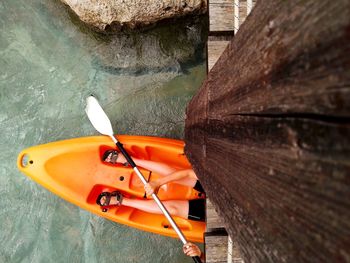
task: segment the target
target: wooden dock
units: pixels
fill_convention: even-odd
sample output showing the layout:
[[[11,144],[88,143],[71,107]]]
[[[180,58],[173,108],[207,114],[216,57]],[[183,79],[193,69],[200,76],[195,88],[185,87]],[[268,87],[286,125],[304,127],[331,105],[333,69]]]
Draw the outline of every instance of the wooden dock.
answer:
[[[240,26],[249,14],[255,3],[255,1],[249,0],[242,1],[238,0],[208,0],[209,28],[207,47],[207,71],[210,71],[226,48],[228,44],[232,39],[239,29]],[[225,229],[225,225],[221,218],[216,211],[214,205],[211,203],[209,198],[207,198],[206,219],[206,232],[204,237],[205,243],[206,262],[211,263],[242,263],[244,262],[240,255],[240,249],[234,237],[230,237]]]
[[[206,215],[206,231],[204,237],[205,243],[206,263],[225,263],[223,262],[231,263],[242,263],[244,262],[241,257],[237,243],[229,236],[225,228],[225,225],[221,218],[216,211],[214,206],[211,202],[209,198],[207,198]]]
[[[206,80],[187,106],[184,137],[186,154],[212,203],[217,207],[219,216],[224,219],[224,226],[233,241],[238,240],[238,249],[246,262],[350,262],[349,244],[350,222],[350,146],[350,93],[349,78],[350,74],[349,51],[350,6],[348,0],[323,0],[294,1],[266,0],[257,3],[247,18],[210,71]],[[207,262],[225,262],[225,257],[218,258],[225,252],[225,246],[220,250],[217,246],[222,243],[224,231],[216,231],[223,226],[209,226],[212,217],[208,200],[208,227],[206,235]],[[208,61],[213,61],[211,50],[208,44]],[[217,31],[210,36],[220,36]],[[209,237],[218,236],[214,242]],[[211,29],[215,20],[211,17]]]
[[[207,68],[209,72],[223,52],[234,35],[238,32],[239,28],[243,23],[255,4],[256,0],[212,0],[208,0],[209,28],[208,40],[207,45]]]

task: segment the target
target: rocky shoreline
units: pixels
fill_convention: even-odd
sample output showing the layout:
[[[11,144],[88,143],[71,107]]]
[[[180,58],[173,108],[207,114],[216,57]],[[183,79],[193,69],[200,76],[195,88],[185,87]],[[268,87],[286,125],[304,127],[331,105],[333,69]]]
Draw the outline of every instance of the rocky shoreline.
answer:
[[[207,12],[207,4],[206,0],[130,0],[60,0],[64,3],[69,6],[72,11],[78,16],[80,20],[98,30],[103,31],[111,29],[119,31],[123,29],[131,29],[148,27],[161,21],[192,15],[200,15]]]

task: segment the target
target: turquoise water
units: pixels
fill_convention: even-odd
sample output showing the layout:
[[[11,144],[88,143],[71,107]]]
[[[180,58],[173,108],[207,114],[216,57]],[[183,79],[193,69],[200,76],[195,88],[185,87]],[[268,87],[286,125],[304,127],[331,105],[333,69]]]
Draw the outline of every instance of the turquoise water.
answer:
[[[132,229],[93,215],[70,204],[44,189],[20,173],[16,167],[17,154],[26,147],[58,140],[97,134],[84,114],[85,98],[92,93],[97,97],[111,119],[115,132],[123,134],[136,134],[180,138],[183,134],[185,106],[204,80],[205,72],[203,49],[206,29],[203,21],[175,23],[158,27],[144,32],[103,35],[95,33],[83,25],[60,2],[52,0],[1,0],[0,5],[0,122],[1,129],[0,174],[0,262],[193,262],[182,254],[181,241]]]

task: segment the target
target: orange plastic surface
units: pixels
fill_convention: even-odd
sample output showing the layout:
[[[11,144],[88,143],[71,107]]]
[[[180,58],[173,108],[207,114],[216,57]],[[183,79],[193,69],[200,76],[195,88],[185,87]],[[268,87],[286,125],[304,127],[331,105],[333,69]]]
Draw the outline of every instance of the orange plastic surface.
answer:
[[[19,154],[17,162],[19,170],[49,190],[67,201],[91,212],[116,222],[146,231],[177,238],[176,234],[163,215],[150,214],[136,209],[124,206],[111,208],[104,213],[96,202],[97,197],[101,192],[119,190],[127,197],[144,199],[144,189],[142,183],[131,167],[125,167],[119,164],[115,165],[103,163],[100,158],[107,149],[115,149],[115,145],[108,136],[94,136],[60,141],[32,147],[25,149]],[[154,137],[121,135],[116,137],[132,157],[166,163],[178,169],[184,169],[192,167],[183,152],[184,145],[183,141]],[[158,197],[162,200],[187,200],[199,198],[199,193],[191,188],[174,183],[169,183],[165,189],[161,188],[158,193]],[[206,223],[174,217],[175,222],[189,241],[198,242],[203,242],[203,235]],[[159,175],[144,169],[140,169],[146,179],[151,181],[157,179]]]

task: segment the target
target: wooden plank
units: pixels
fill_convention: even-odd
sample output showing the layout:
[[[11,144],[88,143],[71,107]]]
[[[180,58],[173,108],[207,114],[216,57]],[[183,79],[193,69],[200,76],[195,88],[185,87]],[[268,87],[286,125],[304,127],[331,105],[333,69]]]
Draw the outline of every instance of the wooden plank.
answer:
[[[233,31],[234,29],[234,19],[233,14],[234,10],[233,8],[233,4],[214,4],[210,2],[209,3],[209,31]]]
[[[208,235],[208,233],[204,236],[205,241],[206,261],[208,263],[226,263],[227,261],[228,241],[228,236],[226,235]]]
[[[252,0],[248,0],[246,1],[247,9],[247,17],[249,15],[253,7],[253,1]]]
[[[206,222],[207,232],[210,232],[212,229],[223,228],[225,227],[224,222],[220,216],[218,215],[214,206],[210,200],[211,199],[207,198],[206,203]]]
[[[245,1],[240,0],[239,11],[239,26],[241,26],[244,22],[247,16],[247,2]]]
[[[208,54],[207,60],[208,62],[208,71],[212,70],[211,69],[215,64],[226,48],[229,42],[230,41],[209,41],[207,42]]]
[[[235,35],[238,31],[239,27],[239,12],[240,0],[234,0],[234,29]]]
[[[228,241],[228,257],[227,262],[230,263],[244,263],[244,261],[241,256],[241,255],[237,241],[233,239],[229,236]]]
[[[234,0],[209,0],[209,4],[222,5],[233,5]]]
[[[232,245],[232,262],[235,263],[244,263],[244,261],[241,255],[241,252],[240,252],[238,243],[234,240],[231,245]]]

